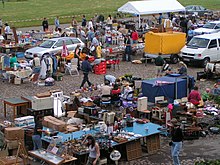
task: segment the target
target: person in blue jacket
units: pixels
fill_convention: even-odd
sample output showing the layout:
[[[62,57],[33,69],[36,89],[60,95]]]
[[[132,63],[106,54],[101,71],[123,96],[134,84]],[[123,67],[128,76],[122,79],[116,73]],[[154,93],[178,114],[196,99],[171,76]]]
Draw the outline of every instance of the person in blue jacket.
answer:
[[[92,84],[89,80],[89,79],[88,75],[91,70],[92,72],[92,67],[88,60],[89,58],[87,55],[85,59],[82,63],[82,68],[81,68],[83,72],[84,75],[80,88],[82,88],[86,82],[87,82],[90,87]]]

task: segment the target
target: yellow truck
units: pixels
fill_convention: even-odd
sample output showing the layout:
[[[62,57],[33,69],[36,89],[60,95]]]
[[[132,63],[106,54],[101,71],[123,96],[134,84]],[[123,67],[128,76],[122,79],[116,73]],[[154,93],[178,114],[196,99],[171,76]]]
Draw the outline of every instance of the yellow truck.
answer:
[[[157,33],[149,32],[145,34],[145,46],[144,50],[145,54],[145,58],[149,59],[153,59],[160,55],[165,59],[169,59],[172,63],[177,63],[179,59],[178,53],[179,54],[181,49],[184,47],[186,40],[186,34],[184,33],[179,32],[175,32]]]

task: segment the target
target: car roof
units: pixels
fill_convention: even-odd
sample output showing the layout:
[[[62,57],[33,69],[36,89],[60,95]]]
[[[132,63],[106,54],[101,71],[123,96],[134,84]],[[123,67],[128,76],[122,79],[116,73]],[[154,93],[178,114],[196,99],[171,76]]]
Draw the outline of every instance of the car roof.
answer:
[[[218,33],[206,34],[195,36],[197,38],[212,39],[220,38],[220,32]]]
[[[52,38],[48,40],[55,41],[61,40],[74,39],[79,39],[75,37],[61,37],[57,38]]]
[[[217,24],[220,23],[220,21],[211,21],[207,23],[213,23]]]
[[[198,6],[202,7],[204,6],[196,5],[189,5],[184,7],[191,7]]]

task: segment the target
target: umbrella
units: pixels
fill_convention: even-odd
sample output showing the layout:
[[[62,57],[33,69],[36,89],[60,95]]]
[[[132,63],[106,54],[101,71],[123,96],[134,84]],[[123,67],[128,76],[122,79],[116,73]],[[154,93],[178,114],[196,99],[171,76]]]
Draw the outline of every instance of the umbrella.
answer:
[[[61,56],[64,57],[68,56],[69,52],[68,53],[68,49],[65,43],[65,41],[63,41],[63,45],[62,52]]]

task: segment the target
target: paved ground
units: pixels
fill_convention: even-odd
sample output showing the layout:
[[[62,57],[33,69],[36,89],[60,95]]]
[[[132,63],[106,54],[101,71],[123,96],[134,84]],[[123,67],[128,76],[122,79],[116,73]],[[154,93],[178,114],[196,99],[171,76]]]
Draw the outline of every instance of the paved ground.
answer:
[[[63,81],[56,82],[55,86],[49,87],[40,87],[33,84],[29,82],[19,85],[10,84],[7,82],[0,81],[0,99],[14,97],[18,97],[28,95],[33,95],[37,93],[44,92],[50,89],[59,89],[63,90],[65,94],[69,95],[74,89],[78,89],[80,85],[82,78],[82,73],[80,73],[80,76],[73,77],[69,75],[65,75]],[[201,138],[198,140],[192,141],[188,141],[184,142],[184,149],[181,155],[182,165],[193,165],[193,162],[197,159],[211,159],[220,158],[220,152],[219,154],[220,147],[219,143],[220,137],[218,136],[212,136],[205,138]],[[127,73],[132,73],[134,76],[139,77],[146,79],[155,77],[155,68],[154,64],[150,63],[146,66],[143,64],[133,64],[126,62],[122,62],[120,65],[120,69],[115,70],[111,69],[107,71],[107,74],[111,74],[118,77]],[[171,165],[170,151],[170,147],[166,144],[170,141],[163,137],[162,142],[162,147],[160,151],[154,155],[144,156],[141,159],[129,162],[123,162],[120,164],[135,165],[160,165],[158,164]],[[89,76],[92,83],[103,83],[103,75],[96,75],[91,73]],[[211,87],[214,83],[214,81],[198,81],[197,83],[202,90],[207,87]],[[191,75],[196,77],[196,72],[204,70],[201,68],[193,67],[189,67],[187,72]],[[171,66],[175,69],[177,68],[177,64]],[[10,119],[11,112],[9,110],[8,115],[9,115],[8,119]],[[0,105],[0,110],[2,110],[2,101]],[[3,119],[3,113],[1,113],[1,119]],[[134,58],[140,58],[140,55]]]

